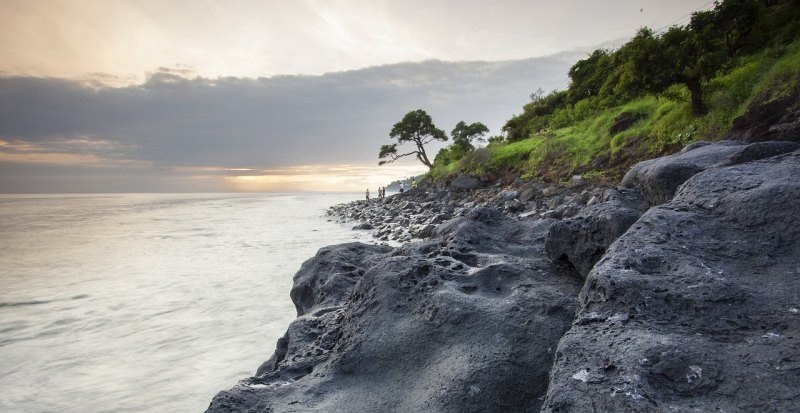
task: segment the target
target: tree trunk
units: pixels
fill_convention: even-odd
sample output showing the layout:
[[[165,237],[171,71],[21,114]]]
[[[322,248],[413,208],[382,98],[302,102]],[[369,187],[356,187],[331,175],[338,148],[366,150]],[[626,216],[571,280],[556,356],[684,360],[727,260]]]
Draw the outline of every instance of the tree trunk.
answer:
[[[692,112],[694,116],[701,116],[707,113],[707,108],[703,101],[702,87],[700,79],[692,77],[694,78],[687,78],[684,83],[690,91],[691,97]]]
[[[415,140],[418,150],[417,152],[417,156],[418,160],[430,169],[432,169],[432,165],[428,158],[424,148],[423,143],[419,140]]]

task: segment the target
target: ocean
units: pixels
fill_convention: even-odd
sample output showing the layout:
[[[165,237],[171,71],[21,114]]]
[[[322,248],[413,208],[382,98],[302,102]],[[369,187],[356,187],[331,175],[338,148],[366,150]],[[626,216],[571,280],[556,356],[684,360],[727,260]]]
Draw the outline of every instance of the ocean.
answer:
[[[289,296],[293,273],[322,246],[353,241],[371,242],[369,234],[326,220],[323,209],[334,204],[359,199],[362,194],[112,194],[104,195],[0,195],[0,390],[0,412],[202,412],[216,393],[253,374],[260,363],[269,358],[296,312]]]

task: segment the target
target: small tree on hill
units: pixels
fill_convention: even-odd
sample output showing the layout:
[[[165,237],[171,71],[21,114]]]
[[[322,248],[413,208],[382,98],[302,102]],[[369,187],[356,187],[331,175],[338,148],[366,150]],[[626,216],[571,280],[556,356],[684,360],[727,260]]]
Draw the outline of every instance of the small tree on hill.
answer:
[[[423,110],[420,109],[410,112],[405,115],[402,120],[394,125],[389,135],[391,139],[396,139],[397,143],[383,145],[380,149],[379,156],[380,161],[379,165],[393,162],[398,159],[406,156],[415,155],[419,161],[430,168],[432,168],[432,164],[428,157],[424,147],[427,144],[435,140],[442,141],[447,141],[447,137],[444,131],[435,127],[430,116]],[[397,147],[409,141],[415,145],[415,150],[410,151],[402,154],[398,153]]]
[[[475,149],[472,140],[483,141],[483,136],[489,132],[489,130],[485,125],[480,122],[476,122],[469,125],[462,121],[460,121],[451,132],[451,136],[453,140],[453,146],[460,151],[467,152]]]

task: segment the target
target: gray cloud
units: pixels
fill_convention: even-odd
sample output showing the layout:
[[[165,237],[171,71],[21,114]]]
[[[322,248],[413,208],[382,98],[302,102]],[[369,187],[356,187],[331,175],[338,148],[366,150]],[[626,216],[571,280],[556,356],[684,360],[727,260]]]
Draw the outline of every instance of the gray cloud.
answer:
[[[585,52],[570,52],[548,57],[500,62],[472,62],[452,63],[437,61],[397,64],[315,76],[280,76],[268,78],[185,78],[186,70],[162,70],[151,74],[145,83],[126,87],[100,87],[95,83],[54,78],[0,77],[0,140],[7,142],[0,149],[0,155],[32,151],[91,156],[106,169],[124,161],[147,165],[151,168],[205,166],[275,168],[301,164],[376,164],[377,147],[388,142],[388,131],[406,112],[419,108],[427,110],[439,127],[449,131],[459,120],[485,122],[493,133],[499,133],[501,125],[527,101],[530,93],[539,87],[548,90],[565,86],[567,68]],[[27,164],[14,170],[19,161],[5,157],[1,191],[10,192],[25,171],[53,169]]]

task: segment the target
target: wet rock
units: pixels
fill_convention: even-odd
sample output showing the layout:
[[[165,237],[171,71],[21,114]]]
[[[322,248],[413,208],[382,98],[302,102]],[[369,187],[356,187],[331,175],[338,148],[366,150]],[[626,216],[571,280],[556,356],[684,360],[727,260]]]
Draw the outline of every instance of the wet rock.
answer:
[[[572,327],[559,343],[544,412],[624,411],[628,412],[675,411],[793,411],[800,402],[797,372],[800,366],[800,324],[798,319],[800,232],[797,222],[800,194],[800,151],[757,161],[709,169],[690,178],[670,202],[648,210],[611,248],[589,274],[579,298],[579,308]]]

